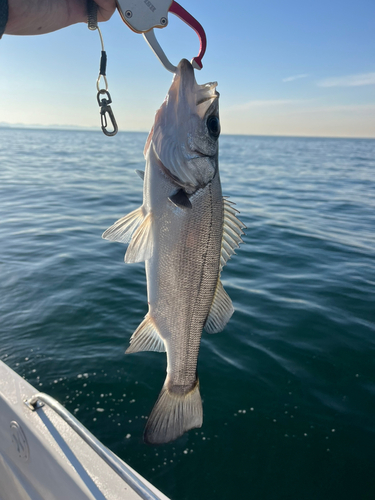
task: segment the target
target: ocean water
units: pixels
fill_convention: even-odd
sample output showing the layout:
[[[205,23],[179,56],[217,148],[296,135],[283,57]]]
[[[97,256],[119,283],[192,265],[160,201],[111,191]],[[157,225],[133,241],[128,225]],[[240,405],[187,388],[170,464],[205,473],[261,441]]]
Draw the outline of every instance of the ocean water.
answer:
[[[258,500],[375,499],[375,140],[224,136],[220,140],[220,169],[224,194],[234,201],[247,228],[245,242],[225,267],[221,278],[237,310],[224,332],[214,335],[203,334],[198,367],[204,408],[204,426],[167,445],[152,447],[143,444],[142,431],[165,378],[166,355],[158,353],[124,354],[129,338],[147,311],[144,264],[124,265],[125,246],[100,239],[102,232],[118,218],[141,205],[142,182],[133,171],[145,167],[142,153],[146,134],[122,133],[108,140],[101,132],[0,129],[0,358],[40,390],[58,399],[92,431],[101,441],[174,500],[246,498]]]

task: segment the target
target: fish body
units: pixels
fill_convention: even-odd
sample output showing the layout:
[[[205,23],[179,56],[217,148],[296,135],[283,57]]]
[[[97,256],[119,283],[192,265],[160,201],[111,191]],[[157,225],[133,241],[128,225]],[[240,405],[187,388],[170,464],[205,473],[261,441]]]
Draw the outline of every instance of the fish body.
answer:
[[[197,361],[203,327],[210,333],[222,331],[233,312],[233,306],[220,281],[221,269],[241,241],[243,225],[236,217],[236,211],[222,195],[218,164],[218,139],[220,131],[216,84],[198,85],[195,80],[193,68],[188,61],[182,59],[166,99],[156,115],[154,126],[149,135],[145,149],[146,167],[144,177],[143,204],[139,209],[119,220],[104,233],[103,237],[115,241],[130,242],[124,262],[145,261],[149,310],[144,320],[133,334],[127,353],[145,350],[167,351],[167,375],[163,388],[147,422],[144,438],[148,444],[160,444],[174,440],[188,430],[202,425],[203,415],[197,372]]]

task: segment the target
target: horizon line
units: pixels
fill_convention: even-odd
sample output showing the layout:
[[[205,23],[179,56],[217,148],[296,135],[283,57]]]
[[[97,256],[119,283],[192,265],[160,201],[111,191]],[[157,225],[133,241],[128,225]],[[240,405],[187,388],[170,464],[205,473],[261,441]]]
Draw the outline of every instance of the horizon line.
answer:
[[[99,127],[91,126],[67,125],[49,125],[27,124],[17,123],[19,124],[13,124],[0,122],[0,129],[39,130],[69,131],[88,132],[102,132]],[[239,133],[222,133],[221,136],[231,136],[254,137],[267,137],[290,138],[300,138],[323,139],[336,139],[369,140],[375,140],[375,136],[363,136],[359,137],[347,136],[328,136],[285,134],[259,134],[251,133],[253,134]],[[119,130],[118,133],[137,133],[148,134],[149,130]]]

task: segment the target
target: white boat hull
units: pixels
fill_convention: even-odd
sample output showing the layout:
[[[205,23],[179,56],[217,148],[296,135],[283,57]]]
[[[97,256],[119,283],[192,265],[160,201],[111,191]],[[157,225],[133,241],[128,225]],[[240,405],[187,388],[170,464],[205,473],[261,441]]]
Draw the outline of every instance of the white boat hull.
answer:
[[[110,453],[118,468],[135,476],[142,488],[151,492],[152,496],[140,494],[120,477],[54,410],[45,405],[33,412],[24,402],[39,392],[0,360],[0,500],[138,500],[142,498],[158,498],[162,500],[169,499],[116,456],[99,443],[104,451]]]

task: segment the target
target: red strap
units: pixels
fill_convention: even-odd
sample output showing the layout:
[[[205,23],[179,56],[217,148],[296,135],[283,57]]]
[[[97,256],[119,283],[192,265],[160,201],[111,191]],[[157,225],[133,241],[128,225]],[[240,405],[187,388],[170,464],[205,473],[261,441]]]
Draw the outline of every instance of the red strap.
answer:
[[[173,0],[171,5],[169,11],[178,17],[193,29],[197,34],[200,40],[200,50],[198,56],[193,58],[193,59],[200,68],[202,68],[202,59],[205,53],[207,44],[205,32],[203,28],[200,23],[179,4],[174,0]]]

